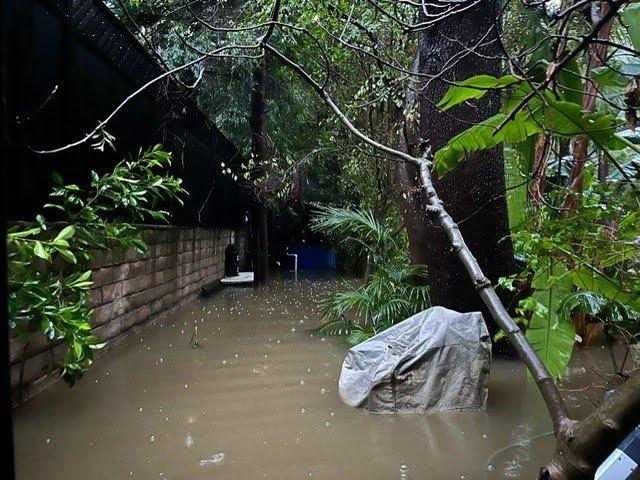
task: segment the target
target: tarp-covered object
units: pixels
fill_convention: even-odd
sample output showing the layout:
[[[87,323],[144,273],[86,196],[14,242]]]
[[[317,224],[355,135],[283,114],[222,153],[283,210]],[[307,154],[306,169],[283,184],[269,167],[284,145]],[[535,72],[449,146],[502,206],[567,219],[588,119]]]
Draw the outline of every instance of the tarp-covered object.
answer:
[[[491,356],[491,341],[481,312],[461,313],[441,307],[432,307],[397,324],[349,350],[343,363],[339,384],[340,397],[347,405],[364,408],[375,413],[415,413],[436,410],[453,410],[482,409],[486,407]]]

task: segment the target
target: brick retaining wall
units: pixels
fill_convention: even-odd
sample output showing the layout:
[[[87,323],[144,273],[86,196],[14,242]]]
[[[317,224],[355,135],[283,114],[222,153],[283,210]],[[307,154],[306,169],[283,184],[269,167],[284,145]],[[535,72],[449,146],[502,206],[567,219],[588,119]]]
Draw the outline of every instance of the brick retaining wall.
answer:
[[[200,292],[203,286],[216,283],[224,274],[224,252],[233,230],[219,229],[158,227],[145,230],[144,237],[150,248],[143,254],[117,249],[98,253],[92,264],[94,287],[91,294],[91,305],[94,310],[92,320],[95,335],[103,341],[112,341],[125,336],[130,329],[160,315]],[[35,333],[25,351],[25,344],[15,337],[10,340],[11,379],[12,389],[17,391],[23,359],[23,395],[29,396],[38,392],[52,381],[44,376],[42,369],[49,362],[52,354],[55,358],[61,358],[65,350],[65,345],[47,342],[43,335]],[[239,252],[244,252],[244,238],[236,236]]]

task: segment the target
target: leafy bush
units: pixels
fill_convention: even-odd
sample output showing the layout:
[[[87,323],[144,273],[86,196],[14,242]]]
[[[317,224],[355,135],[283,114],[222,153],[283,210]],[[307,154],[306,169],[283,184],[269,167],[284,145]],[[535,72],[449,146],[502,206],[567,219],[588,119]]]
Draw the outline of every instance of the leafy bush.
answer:
[[[62,229],[59,223],[48,223],[42,215],[36,215],[37,226],[15,226],[9,229],[7,237],[8,267],[8,300],[10,329],[24,341],[28,343],[35,332],[42,332],[49,342],[61,341],[68,348],[61,362],[47,365],[47,372],[58,371],[61,377],[71,386],[77,382],[92,363],[93,351],[103,346],[93,334],[90,322],[92,311],[87,305],[92,284],[89,263],[96,251],[117,248],[133,249],[143,253],[147,248],[139,228],[127,222],[151,220],[167,222],[169,212],[160,209],[161,203],[177,199],[184,192],[180,180],[163,172],[171,163],[171,154],[157,145],[139,154],[138,158],[124,160],[117,164],[111,173],[100,176],[92,170],[90,187],[86,190],[74,184],[64,185],[59,175],[53,175],[56,185],[50,195],[51,201],[43,207],[49,211],[56,211],[65,221]]]
[[[602,323],[612,332],[629,342],[636,340],[640,329],[640,258],[638,254],[638,240],[640,236],[639,200],[633,184],[621,182],[598,183],[590,172],[587,176],[581,203],[572,215],[565,215],[551,205],[529,211],[523,227],[512,234],[515,250],[526,266],[515,284],[526,285],[532,293],[519,304],[520,322],[527,328],[526,335],[549,369],[556,376],[562,375],[569,361],[575,339],[581,341],[571,320],[577,314],[586,314],[590,323]],[[502,282],[510,286],[513,278]]]
[[[346,289],[323,301],[324,323],[318,328],[319,332],[334,335],[344,334],[349,345],[355,345],[388,328],[394,324],[430,306],[430,301],[427,287],[421,284],[426,273],[423,266],[411,265],[405,249],[397,240],[398,233],[379,222],[370,211],[355,210],[333,207],[323,206],[318,208],[312,220],[312,228],[317,231],[321,231],[335,239],[347,249],[365,251],[368,264],[367,272],[362,285],[346,284]]]

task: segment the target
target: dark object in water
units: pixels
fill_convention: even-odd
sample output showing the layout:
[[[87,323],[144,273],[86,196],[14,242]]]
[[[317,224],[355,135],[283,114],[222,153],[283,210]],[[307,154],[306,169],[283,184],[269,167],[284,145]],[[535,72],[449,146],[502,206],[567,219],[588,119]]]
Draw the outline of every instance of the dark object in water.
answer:
[[[233,277],[238,276],[239,272],[239,252],[234,242],[228,244],[225,250],[225,277]]]
[[[205,297],[209,297],[213,295],[223,287],[223,285],[220,280],[216,280],[208,285],[204,285],[201,290],[201,296],[207,298]]]

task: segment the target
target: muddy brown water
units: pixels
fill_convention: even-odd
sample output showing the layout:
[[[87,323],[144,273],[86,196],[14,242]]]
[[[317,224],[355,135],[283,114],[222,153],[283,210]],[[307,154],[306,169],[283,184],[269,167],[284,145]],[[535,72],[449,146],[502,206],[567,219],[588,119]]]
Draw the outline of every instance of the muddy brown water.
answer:
[[[212,298],[194,300],[100,356],[87,376],[71,391],[60,382],[14,411],[17,478],[26,480],[87,479],[327,479],[415,479],[454,480],[531,479],[553,450],[551,426],[539,393],[517,361],[493,360],[487,411],[398,416],[372,414],[345,406],[338,397],[337,380],[346,348],[335,338],[318,335],[311,330],[319,324],[318,301],[336,288],[336,279],[308,276],[297,281],[282,278],[263,288],[226,288]],[[567,392],[572,409],[589,411],[591,404],[579,395],[583,390],[579,383]],[[190,346],[194,324],[198,326],[198,349]],[[572,369],[577,378],[587,371],[584,366]]]

